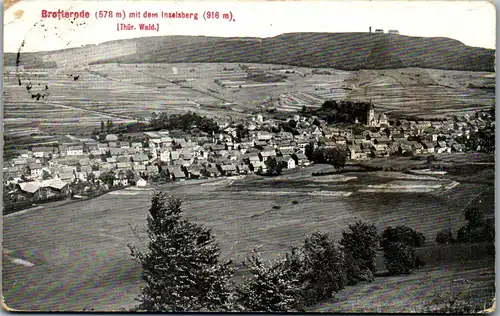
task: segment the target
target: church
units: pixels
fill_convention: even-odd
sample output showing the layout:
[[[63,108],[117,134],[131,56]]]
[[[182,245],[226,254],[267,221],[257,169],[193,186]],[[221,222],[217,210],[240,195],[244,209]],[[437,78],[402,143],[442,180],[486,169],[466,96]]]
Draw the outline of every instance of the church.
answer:
[[[371,127],[375,127],[388,126],[389,124],[387,116],[383,113],[379,114],[375,114],[374,106],[372,102],[370,102],[370,104],[367,109],[367,120],[366,125]]]

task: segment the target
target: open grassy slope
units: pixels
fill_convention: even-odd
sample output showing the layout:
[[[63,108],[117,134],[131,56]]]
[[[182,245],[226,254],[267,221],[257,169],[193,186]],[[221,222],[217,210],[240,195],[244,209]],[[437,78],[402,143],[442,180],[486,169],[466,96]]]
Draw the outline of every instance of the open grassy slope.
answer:
[[[374,194],[355,192],[371,184],[393,181],[374,173],[349,172],[344,175],[357,178],[342,183],[333,177],[310,178],[311,172],[332,168],[323,164],[274,178],[249,177],[245,179],[222,179],[168,184],[160,189],[185,199],[184,207],[186,218],[211,227],[221,247],[223,258],[232,258],[239,269],[239,264],[258,244],[265,260],[288,251],[290,246],[302,243],[306,234],[318,229],[331,232],[336,239],[340,239],[342,231],[349,223],[359,219],[375,223],[381,231],[388,226],[404,224],[421,231],[432,246],[437,231],[450,226],[455,232],[464,222],[460,212],[468,202],[492,187],[492,183],[465,183],[441,194],[405,193]],[[130,258],[127,244],[132,243],[140,247],[152,191],[129,190],[112,192],[94,199],[67,204],[45,205],[40,209],[4,217],[4,247],[17,253],[17,257],[35,264],[32,268],[3,263],[3,291],[6,304],[11,308],[26,310],[81,310],[89,306],[101,311],[133,305],[140,288],[140,268]],[[354,192],[349,196],[335,196],[329,192]],[[474,270],[490,265],[479,263]],[[444,276],[429,270],[434,277]]]

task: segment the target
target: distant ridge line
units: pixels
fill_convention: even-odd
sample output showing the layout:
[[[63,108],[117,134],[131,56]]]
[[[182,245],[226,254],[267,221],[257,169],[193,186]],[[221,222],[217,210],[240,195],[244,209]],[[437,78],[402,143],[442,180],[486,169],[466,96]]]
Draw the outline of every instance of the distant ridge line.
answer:
[[[468,46],[454,39],[439,37],[416,37],[400,35],[365,33],[287,33],[268,38],[246,37],[172,36],[144,37],[106,42],[101,44],[48,52],[21,53],[21,65],[28,68],[56,67],[58,63],[67,63],[73,59],[85,64],[120,63],[210,63],[216,62],[235,63],[265,63],[318,68],[334,68],[344,70],[407,68],[411,67],[453,70],[482,71],[495,72],[495,50]],[[6,53],[4,59],[4,66],[15,66],[16,54]],[[125,49],[125,47],[135,47],[135,49]]]

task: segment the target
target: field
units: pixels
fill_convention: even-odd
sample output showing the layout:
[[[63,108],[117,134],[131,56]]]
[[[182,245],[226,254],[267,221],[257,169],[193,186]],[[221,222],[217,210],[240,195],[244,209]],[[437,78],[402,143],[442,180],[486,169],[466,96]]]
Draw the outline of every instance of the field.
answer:
[[[15,68],[6,68],[4,80],[4,111],[5,157],[13,156],[17,150],[33,145],[69,141],[61,135],[86,133],[99,126],[100,122],[112,119],[115,124],[138,121],[149,117],[152,112],[176,113],[194,111],[202,115],[209,115],[244,117],[258,110],[275,108],[280,112],[297,112],[304,107],[319,107],[325,99],[372,100],[375,104],[377,112],[388,112],[394,117],[409,115],[424,117],[438,117],[470,111],[494,105],[495,101],[494,82],[494,73],[453,71],[411,68],[390,70],[378,70],[344,71],[328,68],[317,69],[267,64],[248,64],[244,66],[228,63],[180,63],[176,64],[110,64],[92,65],[87,68],[52,68],[23,71],[17,74]],[[220,82],[235,81],[237,85],[223,86]],[[35,97],[38,93],[46,96],[39,99]]]
[[[331,166],[317,165],[271,178],[252,176],[244,178],[192,181],[168,184],[158,188],[185,199],[184,208],[186,217],[211,228],[221,246],[223,258],[232,258],[236,264],[238,278],[244,273],[238,264],[258,245],[264,258],[270,259],[288,250],[290,246],[300,244],[308,233],[318,229],[331,232],[337,240],[350,222],[360,219],[374,222],[380,230],[391,225],[405,224],[422,232],[432,246],[437,231],[450,226],[454,232],[464,223],[461,210],[482,195],[488,204],[483,207],[493,213],[493,181],[461,183],[452,189],[427,193],[365,193],[358,191],[368,186],[391,182],[398,178],[394,173],[382,177],[380,172],[363,172],[353,168],[338,176],[311,177],[312,172],[330,170]],[[107,194],[91,200],[53,206],[45,205],[41,208],[4,217],[4,247],[15,252],[17,257],[34,263],[35,267],[29,268],[5,263],[3,282],[5,302],[10,308],[26,310],[79,310],[92,307],[98,310],[115,310],[123,306],[132,306],[139,291],[139,267],[130,259],[127,244],[143,245],[145,219],[152,192],[148,190],[128,189]],[[438,274],[429,270],[436,277],[450,277],[458,270]],[[386,286],[382,279],[373,286]],[[490,267],[489,261],[476,269]],[[445,176],[439,182],[452,182]],[[494,173],[490,166],[485,172]]]

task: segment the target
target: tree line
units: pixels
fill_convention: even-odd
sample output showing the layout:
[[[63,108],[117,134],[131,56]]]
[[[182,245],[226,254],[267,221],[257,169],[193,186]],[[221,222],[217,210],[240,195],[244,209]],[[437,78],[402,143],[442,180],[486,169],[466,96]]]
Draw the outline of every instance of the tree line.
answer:
[[[105,138],[105,135],[110,133],[117,134],[132,133],[149,131],[168,130],[173,130],[177,129],[187,132],[196,132],[196,130],[211,134],[213,132],[219,132],[219,127],[216,121],[212,118],[201,116],[194,112],[189,112],[181,114],[174,114],[170,115],[163,112],[157,113],[153,112],[148,122],[138,122],[123,124],[114,124],[112,120],[108,118],[107,122],[101,121],[100,128],[92,131],[92,135],[98,137]]]
[[[220,249],[210,229],[186,220],[183,216],[181,199],[160,192],[153,195],[148,217],[146,230],[149,240],[143,251],[130,244],[131,256],[143,267],[142,278],[145,284],[138,299],[140,303],[133,311],[161,312],[210,311],[214,312],[235,311],[256,311],[275,312],[304,311],[308,306],[330,299],[347,285],[373,281],[376,271],[375,259],[379,248],[383,250],[387,268],[391,275],[406,274],[423,265],[423,261],[415,253],[415,248],[424,245],[425,237],[407,226],[388,227],[381,235],[374,224],[359,221],[349,225],[347,231],[343,231],[341,240],[337,243],[328,232],[317,231],[307,236],[301,246],[292,248],[283,256],[266,264],[262,259],[258,249],[254,250],[243,263],[249,274],[239,286],[231,280],[235,270],[231,267],[232,261],[220,261]]]

